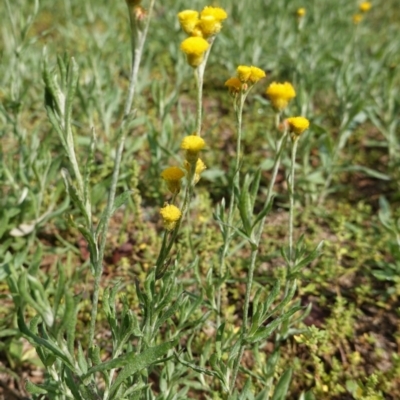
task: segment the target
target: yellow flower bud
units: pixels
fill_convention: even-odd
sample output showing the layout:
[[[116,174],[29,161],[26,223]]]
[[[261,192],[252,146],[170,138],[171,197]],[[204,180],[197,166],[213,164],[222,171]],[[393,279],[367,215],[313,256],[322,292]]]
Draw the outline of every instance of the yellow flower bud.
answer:
[[[205,142],[200,136],[194,135],[189,135],[184,138],[181,143],[181,149],[186,150],[186,159],[189,163],[193,164],[191,163],[197,162],[198,157],[198,153],[205,147]]]
[[[237,67],[237,73],[238,79],[242,82],[248,82],[252,84],[256,83],[258,81],[266,76],[265,72],[261,69],[257,67],[251,66],[244,66],[242,65]]]
[[[308,129],[310,124],[309,120],[305,118],[300,116],[301,117],[292,117],[287,119],[286,121],[289,127],[289,131],[296,137],[300,136],[304,131]]]
[[[202,11],[199,18],[203,18],[208,16],[212,16],[216,20],[220,22],[226,19],[227,18],[227,14],[225,10],[219,7],[206,6]]]
[[[201,31],[204,37],[209,37],[215,35],[221,31],[222,27],[221,22],[227,18],[227,13],[222,8],[209,6],[204,8],[200,14],[200,18],[197,26]]]
[[[225,86],[227,86],[231,94],[235,94],[239,92],[242,88],[242,82],[236,77],[231,77],[233,78],[229,78],[225,83]]]
[[[184,174],[184,173],[180,168],[176,167],[169,167],[162,171],[161,176],[166,182],[167,184],[168,189],[173,193],[179,193],[179,192],[181,188],[181,179],[183,178]]]
[[[287,82],[283,83],[279,83],[273,82],[267,87],[266,93],[272,105],[275,110],[280,112],[287,107],[289,101],[293,99],[297,95],[293,87],[290,83]]]
[[[372,6],[371,2],[365,1],[366,2],[362,2],[359,6],[359,10],[364,13],[369,11],[370,10]]]
[[[220,32],[221,28],[222,30],[222,25],[220,21],[216,20],[213,16],[209,15],[210,16],[205,16],[200,19],[197,25],[205,38],[215,35]]]
[[[173,205],[167,205],[160,209],[160,213],[163,219],[163,222],[165,229],[170,231],[174,229],[175,228],[177,223],[181,217],[181,212],[177,206]]]
[[[356,14],[354,15],[353,15],[352,19],[354,24],[356,25],[360,23],[362,21],[363,17],[361,14]]]
[[[194,178],[194,184],[197,184],[200,179],[201,175],[202,172],[207,168],[203,161],[199,158],[198,157],[196,164]],[[184,162],[184,168],[188,171],[186,172],[190,173],[191,165],[186,159]]]
[[[296,13],[297,17],[301,18],[305,16],[306,12],[306,9],[304,8],[300,8],[298,9],[297,9]]]
[[[204,38],[200,37],[189,37],[182,42],[180,47],[182,51],[186,54],[187,58],[188,64],[194,68],[199,66],[203,60],[204,53],[209,48],[209,44]]]
[[[247,82],[249,79],[251,75],[251,67],[247,66],[240,65],[237,69],[237,73],[238,79],[242,82]]]
[[[199,20],[199,14],[197,11],[191,10],[185,10],[177,14],[178,15],[179,21],[182,28],[187,34],[191,35],[197,24]]]

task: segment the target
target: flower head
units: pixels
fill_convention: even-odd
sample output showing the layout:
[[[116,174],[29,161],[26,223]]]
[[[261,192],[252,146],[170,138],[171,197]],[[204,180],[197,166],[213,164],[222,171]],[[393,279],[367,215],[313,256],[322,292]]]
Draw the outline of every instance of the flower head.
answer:
[[[181,143],[181,149],[183,149],[189,151],[198,152],[204,148],[205,146],[205,141],[200,136],[194,135],[189,135],[184,138]]]
[[[204,8],[200,14],[200,19],[197,25],[203,36],[206,38],[213,36],[220,32],[222,28],[222,24],[221,22],[227,18],[227,13],[222,8],[209,6]]]
[[[251,67],[242,65],[239,65],[237,69],[237,73],[238,79],[242,82],[247,82],[249,79],[251,75]]]
[[[200,179],[201,173],[207,168],[203,161],[199,158],[198,158],[196,163],[194,177],[194,181],[193,179],[194,184],[197,184]],[[184,163],[184,167],[187,171],[189,174],[191,169],[191,164],[187,161],[185,159]]]
[[[221,31],[222,27],[221,23],[212,16],[204,16],[206,17],[201,17],[197,25],[197,27],[205,38],[215,35]]]
[[[225,86],[227,86],[230,92],[230,93],[235,94],[239,92],[242,88],[242,82],[236,77],[231,77],[233,78],[229,78],[225,83]]]
[[[170,231],[174,229],[182,214],[178,207],[174,205],[167,205],[160,209],[160,213],[163,219],[163,221],[165,229],[169,230]]]
[[[180,182],[184,175],[184,173],[180,168],[176,167],[169,167],[162,171],[161,176],[166,182],[169,190],[173,193],[179,193],[179,192],[181,188],[181,182]]]
[[[199,12],[194,10],[185,10],[177,14],[178,15],[179,21],[182,28],[187,34],[191,35],[195,28],[199,20]]]
[[[191,164],[198,161],[198,154],[205,146],[205,142],[200,136],[194,135],[189,135],[184,138],[181,143],[181,149],[187,150],[186,151],[186,160]]]
[[[258,81],[266,76],[265,72],[261,69],[257,67],[251,66],[246,66],[240,65],[237,69],[237,75],[239,80],[244,83],[248,82],[252,84],[256,83]]]
[[[204,8],[200,15],[197,11],[191,10],[186,10],[179,13],[178,16],[181,26],[186,33],[192,36],[208,38],[208,37],[216,35],[222,28],[222,21],[227,18],[227,13],[222,8],[209,6]]]
[[[189,37],[182,42],[180,47],[183,52],[187,55],[187,59],[190,66],[194,67],[198,67],[201,63],[203,59],[204,52],[209,48],[209,44],[204,38],[200,37]]]
[[[372,6],[371,2],[366,1],[362,2],[359,6],[359,10],[362,12],[368,12],[370,10]]]
[[[305,118],[300,116],[301,117],[292,117],[287,119],[286,121],[289,127],[290,132],[296,137],[300,136],[305,130],[307,130],[310,124],[309,120]]]
[[[202,18],[210,16],[212,17],[216,20],[220,22],[226,19],[227,18],[227,14],[225,10],[219,7],[206,6],[201,12],[200,17]]]
[[[257,67],[251,66],[250,69],[251,69],[251,73],[249,79],[250,82],[255,83],[266,76],[265,72],[261,69]]]
[[[273,82],[267,87],[266,93],[273,106],[275,110],[280,112],[287,107],[289,101],[293,99],[297,95],[293,87],[290,83],[287,82],[283,83],[279,83]]]
[[[354,24],[356,25],[360,23],[362,21],[363,17],[361,14],[356,14],[354,15],[353,15],[352,19]]]
[[[301,18],[305,16],[306,12],[306,9],[304,8],[300,8],[298,9],[297,9],[296,13],[297,17]]]

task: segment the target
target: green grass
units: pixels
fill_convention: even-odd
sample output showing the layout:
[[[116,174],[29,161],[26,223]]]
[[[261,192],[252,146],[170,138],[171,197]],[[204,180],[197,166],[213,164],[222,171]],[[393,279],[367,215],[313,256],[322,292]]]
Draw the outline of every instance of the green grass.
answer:
[[[170,265],[175,272],[158,288],[162,292],[167,284],[176,285],[172,305],[181,290],[186,303],[162,323],[152,345],[179,338],[176,348],[183,361],[211,371],[225,362],[241,324],[251,248],[243,237],[235,235],[227,259],[228,272],[222,292],[222,304],[226,327],[221,358],[216,361],[216,316],[212,309],[218,278],[209,271],[218,269],[220,247],[224,244],[215,215],[223,197],[229,205],[236,145],[236,129],[232,100],[223,84],[241,63],[266,69],[268,78],[255,85],[243,109],[242,177],[261,168],[260,192],[254,209],[260,212],[271,176],[275,144],[274,114],[264,93],[270,81],[290,81],[298,92],[286,115],[305,115],[312,125],[300,139],[296,166],[295,239],[303,238],[308,253],[323,239],[323,253],[302,268],[293,302],[313,307],[280,344],[282,353],[275,369],[275,383],[290,366],[294,369],[287,399],[320,399],[395,399],[400,391],[399,324],[400,267],[399,154],[400,14],[395,0],[374,5],[357,27],[351,22],[359,4],[342,0],[329,3],[323,0],[234,2],[220,0],[229,16],[214,44],[205,73],[203,134],[208,146],[202,156],[208,168],[196,188],[187,223],[180,232]],[[97,138],[90,179],[93,221],[96,225],[107,202],[118,140],[116,134],[128,87],[131,57],[129,23],[125,2],[66,0],[58,3],[42,0],[34,16],[34,4],[20,0],[12,2],[1,15],[0,114],[0,296],[0,368],[4,399],[10,398],[12,390],[25,395],[24,378],[41,384],[46,375],[38,356],[17,328],[16,288],[5,283],[11,269],[19,276],[26,270],[39,280],[52,306],[57,299],[57,283],[64,275],[65,287],[80,303],[77,319],[75,350],[78,342],[87,347],[93,282],[87,244],[78,227],[85,222],[81,211],[67,194],[60,171],[71,168],[58,136],[48,120],[44,105],[43,60],[56,70],[57,57],[74,58],[79,68],[79,81],[72,112],[78,162],[83,168],[87,163],[93,127]],[[165,167],[181,163],[180,140],[195,131],[196,89],[192,71],[178,47],[185,36],[175,15],[185,8],[202,9],[207,2],[157,1],[143,56],[133,108],[137,112],[126,139],[117,194],[132,189],[132,194],[111,219],[107,238],[102,289],[120,284],[117,311],[123,310],[123,300],[140,321],[143,311],[134,282],[147,294],[152,291],[144,285],[155,264],[163,236],[159,210],[169,198],[160,174]],[[258,288],[264,301],[276,280],[285,282],[285,261],[281,252],[287,245],[289,200],[287,186],[291,151],[284,149],[272,211],[268,214],[256,265],[250,311]],[[141,380],[152,384],[144,398],[171,399],[226,399],[221,381],[192,369],[169,354],[168,360],[142,373]],[[248,381],[256,395],[266,387],[276,336],[246,347],[236,387],[240,391]],[[96,339],[103,362],[111,358],[109,315],[101,308]],[[308,10],[300,28],[294,12],[302,6]],[[25,317],[28,322],[38,312],[28,306]],[[125,350],[137,347],[137,337],[129,341]],[[209,312],[207,322],[198,320]],[[234,223],[241,225],[238,212]]]

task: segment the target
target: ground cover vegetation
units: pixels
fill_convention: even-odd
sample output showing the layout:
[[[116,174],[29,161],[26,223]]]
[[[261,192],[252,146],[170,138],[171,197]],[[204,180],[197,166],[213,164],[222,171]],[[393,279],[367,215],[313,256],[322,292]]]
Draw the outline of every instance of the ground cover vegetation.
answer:
[[[400,397],[400,267],[399,156],[400,12],[395,0],[380,2],[303,0],[204,3],[200,0],[84,1],[4,1],[1,15],[0,134],[0,296],[0,399],[250,399],[395,399]]]

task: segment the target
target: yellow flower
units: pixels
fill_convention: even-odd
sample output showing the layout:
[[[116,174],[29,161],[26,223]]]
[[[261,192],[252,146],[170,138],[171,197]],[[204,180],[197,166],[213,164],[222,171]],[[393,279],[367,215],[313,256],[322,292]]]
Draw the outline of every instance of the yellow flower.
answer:
[[[203,16],[199,21],[197,25],[202,34],[205,38],[215,35],[221,31],[222,27],[222,26],[221,22],[217,20],[212,16]]]
[[[187,34],[191,35],[195,28],[199,20],[199,13],[198,11],[190,10],[185,10],[179,13],[178,12],[178,17],[180,24],[182,28]]]
[[[236,77],[231,77],[233,78],[229,78],[225,83],[225,86],[227,86],[229,90],[232,94],[236,94],[237,93],[241,90],[242,86],[242,82]]]
[[[216,20],[220,22],[226,19],[227,18],[227,14],[225,10],[219,7],[206,6],[202,11],[200,15],[201,19],[207,16],[211,16],[212,17]]]
[[[201,63],[203,59],[204,52],[209,48],[209,44],[204,38],[198,37],[189,37],[182,42],[180,47],[183,52],[187,55],[187,60],[190,66],[194,67],[198,67]]]
[[[187,150],[186,151],[186,160],[191,164],[198,161],[198,154],[205,146],[205,142],[200,136],[194,135],[189,135],[184,138],[181,143],[181,149]]]
[[[359,6],[359,10],[362,12],[367,12],[371,9],[372,5],[371,2],[365,1],[366,2],[362,2]]]
[[[227,13],[222,8],[209,6],[204,8],[200,15],[200,19],[197,25],[202,34],[205,38],[215,35],[221,31],[222,27],[221,22],[227,18]]]
[[[257,67],[251,66],[250,69],[251,69],[251,73],[249,79],[250,82],[255,83],[266,76],[265,72],[261,69]]]
[[[280,112],[287,107],[289,101],[293,99],[297,95],[293,87],[290,83],[287,82],[283,83],[279,83],[273,82],[267,87],[266,93],[268,97],[271,102],[274,109]]]
[[[178,207],[177,207],[173,205],[167,205],[160,209],[160,213],[163,219],[163,221],[165,229],[169,230],[170,231],[174,229],[177,223],[181,217],[181,212]]]
[[[296,12],[297,17],[301,18],[305,16],[304,15],[306,14],[306,9],[304,8],[299,8]]]
[[[247,82],[249,79],[251,75],[251,67],[247,66],[240,65],[237,69],[237,75],[240,81],[243,82]]]
[[[242,65],[237,68],[237,75],[240,81],[246,83],[244,82],[249,82],[253,84],[257,82],[266,76],[265,72],[261,69],[257,67],[251,66],[242,66]]]
[[[189,135],[184,138],[181,143],[181,149],[188,150],[186,151],[198,152],[204,148],[205,146],[205,141],[200,136],[194,135]]]
[[[180,182],[184,175],[184,173],[180,168],[176,167],[169,167],[162,171],[161,176],[166,182],[167,184],[168,189],[173,193],[179,193],[179,192],[181,188],[181,182]]]
[[[294,134],[295,138],[296,137],[300,135],[306,130],[307,130],[310,124],[309,120],[305,118],[300,116],[301,117],[292,117],[287,119],[286,121],[289,127],[290,132]]]
[[[352,19],[354,24],[356,24],[356,25],[360,23],[362,21],[363,17],[361,14],[357,14],[353,15]]]
[[[203,161],[199,158],[198,158],[196,163],[194,179],[194,184],[197,184],[200,179],[201,173],[207,168]],[[189,162],[185,160],[184,163],[184,168],[188,171],[186,172],[190,173],[191,166]]]

